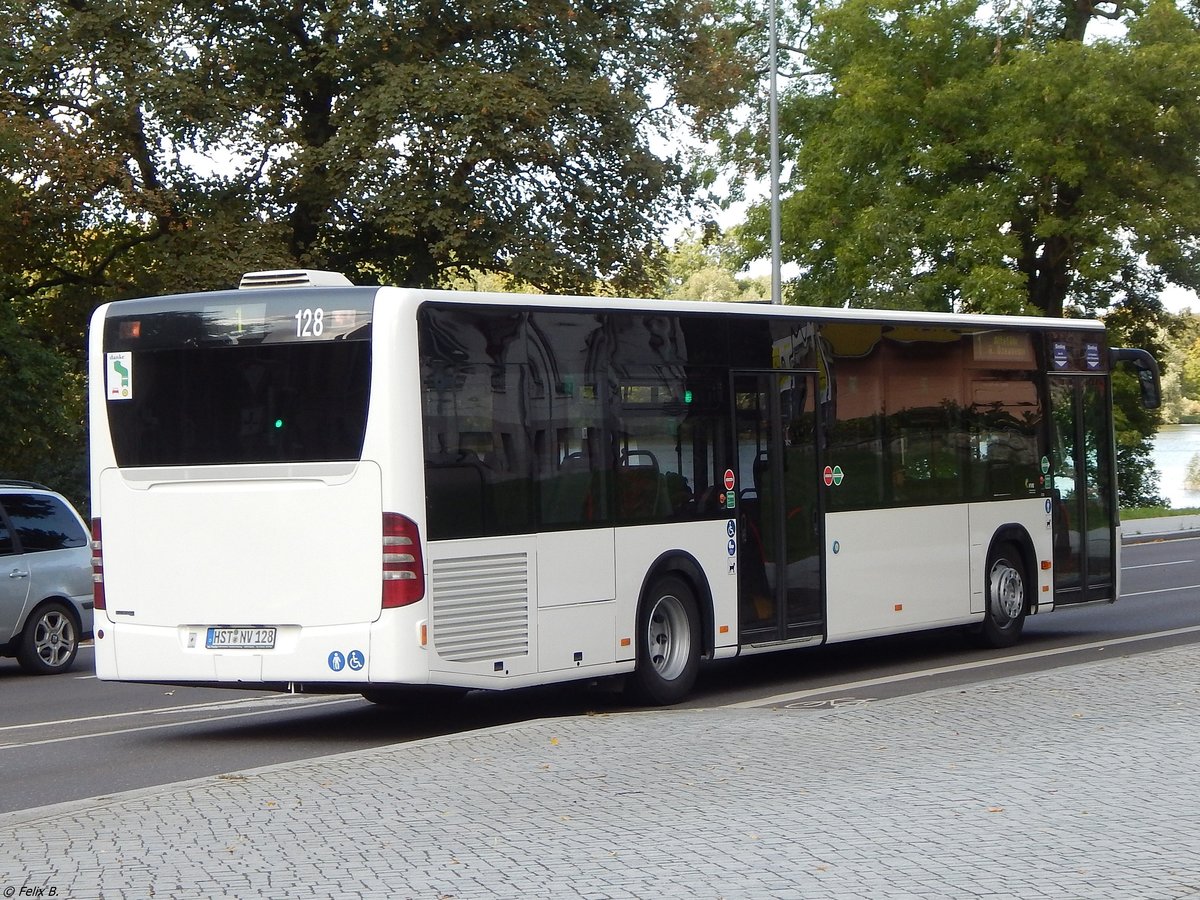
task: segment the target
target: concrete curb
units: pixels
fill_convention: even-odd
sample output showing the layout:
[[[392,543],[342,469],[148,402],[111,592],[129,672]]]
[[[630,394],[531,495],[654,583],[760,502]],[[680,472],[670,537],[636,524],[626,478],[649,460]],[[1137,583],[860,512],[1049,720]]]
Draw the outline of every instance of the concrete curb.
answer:
[[[1155,535],[1168,535],[1200,530],[1200,515],[1181,515],[1122,521],[1121,530],[1122,537],[1148,536]]]

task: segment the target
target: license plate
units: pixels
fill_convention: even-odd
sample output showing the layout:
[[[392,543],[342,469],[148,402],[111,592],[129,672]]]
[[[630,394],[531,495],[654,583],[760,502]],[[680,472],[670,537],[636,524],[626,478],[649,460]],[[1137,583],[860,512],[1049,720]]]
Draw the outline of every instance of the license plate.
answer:
[[[213,649],[273,649],[275,645],[276,627],[211,627],[207,629],[206,648]]]

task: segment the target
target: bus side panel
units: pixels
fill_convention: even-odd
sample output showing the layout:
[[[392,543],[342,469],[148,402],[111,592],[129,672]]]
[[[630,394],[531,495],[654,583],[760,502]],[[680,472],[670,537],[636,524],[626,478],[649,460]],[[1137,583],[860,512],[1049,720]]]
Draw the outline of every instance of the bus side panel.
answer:
[[[971,504],[969,513],[971,546],[971,612],[982,614],[985,610],[986,572],[987,555],[994,537],[1003,526],[1017,525],[1024,529],[1032,541],[1035,559],[1029,561],[1031,582],[1029,589],[1031,594],[1031,612],[1047,612],[1054,608],[1052,585],[1053,570],[1041,568],[1041,561],[1053,561],[1053,537],[1051,512],[1047,507],[1047,498],[1033,497],[1013,500]]]
[[[637,604],[653,563],[663,556],[679,550],[698,561],[713,595],[715,642],[717,647],[736,645],[736,574],[729,571],[727,523],[723,520],[615,529],[609,529],[437,542],[428,544],[430,678],[431,682],[500,688],[630,670],[635,662]]]
[[[968,504],[854,511],[829,514],[826,519],[826,552],[828,640],[832,642],[962,623],[970,620],[970,566],[968,556]]]
[[[431,542],[427,543],[428,623],[431,682],[503,688],[508,680],[537,673],[536,647],[538,591],[536,534],[519,536]]]
[[[677,550],[690,556],[701,566],[712,595],[712,645],[716,648],[737,646],[737,579],[734,558],[730,553],[729,522],[723,519],[626,528],[617,530],[617,639],[629,639],[629,643],[618,648],[618,659],[634,661],[636,648],[637,607],[647,574],[656,560]],[[701,588],[697,585],[697,603],[705,603]],[[702,619],[708,616],[701,610]]]

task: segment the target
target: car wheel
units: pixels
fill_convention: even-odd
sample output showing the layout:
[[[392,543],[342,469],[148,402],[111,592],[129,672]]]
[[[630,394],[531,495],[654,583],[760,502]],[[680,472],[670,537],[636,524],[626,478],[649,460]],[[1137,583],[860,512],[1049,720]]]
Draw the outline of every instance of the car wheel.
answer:
[[[644,598],[638,619],[636,668],[631,678],[630,686],[635,697],[642,702],[657,705],[668,705],[680,702],[690,693],[698,674],[700,653],[700,622],[695,598],[688,583],[676,576],[668,576],[658,580]]]
[[[79,644],[79,633],[74,618],[66,605],[57,601],[52,601],[37,608],[26,622],[17,649],[17,659],[23,668],[33,674],[52,674],[67,671],[75,660]]]
[[[995,548],[989,558],[987,574],[986,612],[980,635],[983,643],[988,647],[1001,648],[1014,645],[1020,637],[1026,616],[1028,596],[1026,571],[1021,556],[1013,544],[1002,544]]]

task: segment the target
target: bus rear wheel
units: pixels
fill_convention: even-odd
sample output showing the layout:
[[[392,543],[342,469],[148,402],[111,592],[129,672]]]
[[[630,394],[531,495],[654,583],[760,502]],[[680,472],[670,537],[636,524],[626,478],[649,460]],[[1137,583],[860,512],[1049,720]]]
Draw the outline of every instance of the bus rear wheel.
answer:
[[[668,705],[680,702],[690,693],[698,675],[700,655],[700,622],[695,596],[689,585],[680,577],[671,575],[658,579],[644,597],[639,613],[637,631],[637,662],[630,684],[634,696],[641,702],[656,705]]]
[[[1028,580],[1024,563],[1018,549],[1012,543],[999,544],[989,555],[986,580],[986,610],[980,633],[981,642],[987,647],[1000,648],[1013,646],[1020,638],[1026,615],[1028,599]]]

